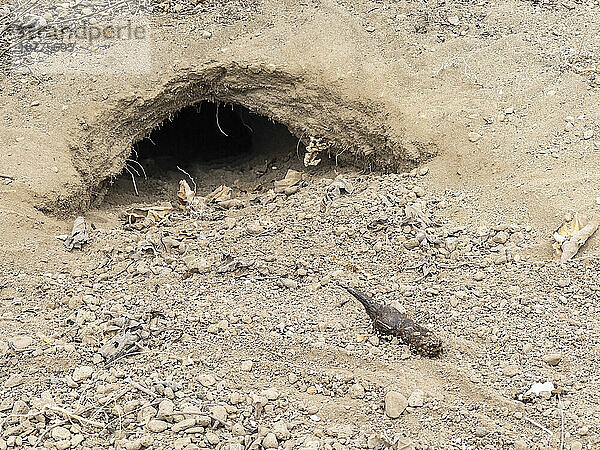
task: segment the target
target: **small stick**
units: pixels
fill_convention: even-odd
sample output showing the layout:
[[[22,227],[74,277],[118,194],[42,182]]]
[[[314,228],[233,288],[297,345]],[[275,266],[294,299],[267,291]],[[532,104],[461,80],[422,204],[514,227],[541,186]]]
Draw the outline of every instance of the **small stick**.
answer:
[[[14,181],[16,179],[13,177],[8,175],[0,174],[0,178],[2,178],[12,180]]]
[[[222,129],[219,123],[219,114],[218,116],[219,111],[219,107],[220,103],[218,102],[217,101],[216,116],[216,122],[217,126],[220,131],[224,136],[229,137]]]
[[[558,405],[560,410],[561,418],[561,425],[560,446],[560,450],[564,450],[564,413],[563,404],[559,393],[558,395]]]
[[[81,423],[93,426],[99,428],[104,428],[105,425],[103,423],[86,418],[62,408],[62,407],[50,405],[46,405],[45,408],[51,411],[63,414],[69,418],[77,421]]]
[[[547,428],[535,421],[527,417],[524,417],[525,420],[533,425],[550,434],[551,436],[553,433],[553,432]]]
[[[147,388],[136,382],[130,378],[127,378],[127,382],[133,387],[146,394],[149,395],[154,398],[158,395]]]

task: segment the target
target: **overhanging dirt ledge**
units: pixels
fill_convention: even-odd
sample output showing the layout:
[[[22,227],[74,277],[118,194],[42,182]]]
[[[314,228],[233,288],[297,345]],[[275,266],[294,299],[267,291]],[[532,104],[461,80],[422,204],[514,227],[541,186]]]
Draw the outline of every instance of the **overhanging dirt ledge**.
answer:
[[[205,100],[241,105],[256,113],[267,117],[286,126],[294,135],[305,142],[311,137],[321,137],[331,144],[334,154],[343,153],[346,159],[352,158],[358,165],[389,171],[409,169],[432,154],[429,149],[415,149],[414,145],[405,146],[403,136],[397,136],[386,123],[384,108],[369,99],[350,97],[312,80],[309,75],[284,71],[271,64],[251,66],[232,63],[226,64],[210,63],[199,69],[185,69],[178,71],[174,77],[142,94],[126,96],[115,101],[114,106],[103,111],[85,123],[79,140],[72,146],[74,164],[81,175],[90,201],[103,195],[108,181],[120,173],[131,153],[131,145],[145,136],[180,109]]]

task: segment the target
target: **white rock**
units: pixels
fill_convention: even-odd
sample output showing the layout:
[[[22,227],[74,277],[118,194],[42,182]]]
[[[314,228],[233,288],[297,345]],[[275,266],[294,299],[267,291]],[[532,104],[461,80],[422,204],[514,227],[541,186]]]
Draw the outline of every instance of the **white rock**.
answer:
[[[359,383],[356,383],[351,386],[349,390],[349,394],[351,398],[360,399],[364,398],[365,394],[365,390],[363,386]]]
[[[291,435],[291,434],[288,428],[287,424],[282,421],[279,421],[274,424],[272,429],[274,433],[278,440],[286,440],[290,439]]]
[[[448,16],[447,19],[448,23],[455,26],[458,26],[460,23],[459,17],[455,15],[450,15],[452,16]]]
[[[476,142],[480,140],[482,136],[481,134],[474,132],[470,132],[468,136],[470,142]]]
[[[263,396],[269,400],[272,401],[276,400],[279,396],[279,392],[274,388],[270,388],[263,390],[259,395]]]
[[[196,424],[195,419],[185,419],[181,421],[172,426],[172,431],[176,433],[187,429],[192,427]]]
[[[422,407],[424,404],[424,392],[419,389],[415,389],[411,394],[408,399],[408,406],[415,407]]]
[[[6,380],[4,384],[5,388],[12,388],[22,384],[23,380],[23,376],[21,374],[15,373],[11,375],[10,375],[8,379]]]
[[[214,417],[220,421],[224,423],[227,419],[227,415],[228,417],[227,411],[224,406],[218,405],[214,406],[212,406],[209,410],[213,417]]]
[[[15,350],[19,352],[26,350],[29,346],[31,346],[33,342],[33,338],[31,336],[25,335],[20,335],[22,336],[17,336],[15,337],[10,341]]]
[[[94,371],[94,368],[91,366],[81,366],[79,367],[78,367],[73,371],[72,378],[75,382],[79,382],[87,379],[90,378]]]
[[[264,438],[262,444],[264,448],[268,448],[277,449],[279,445],[278,442],[277,438],[274,433],[270,432]]]
[[[408,401],[404,395],[398,392],[394,391],[389,391],[385,397],[385,413],[388,417],[393,418],[398,418],[404,411],[408,405]]]
[[[71,433],[67,428],[60,426],[58,426],[53,429],[51,433],[53,439],[58,440],[66,440],[71,438]]]
[[[150,422],[149,420],[147,427],[149,431],[156,433],[160,433],[164,431],[168,428],[168,423],[164,421],[160,420],[151,420]]]
[[[213,386],[216,382],[215,378],[212,375],[208,374],[200,374],[198,377],[199,382],[205,387],[209,387]]]
[[[175,407],[174,403],[170,400],[168,399],[164,399],[166,400],[161,401],[158,408],[157,418],[159,419],[163,419],[171,417]]]

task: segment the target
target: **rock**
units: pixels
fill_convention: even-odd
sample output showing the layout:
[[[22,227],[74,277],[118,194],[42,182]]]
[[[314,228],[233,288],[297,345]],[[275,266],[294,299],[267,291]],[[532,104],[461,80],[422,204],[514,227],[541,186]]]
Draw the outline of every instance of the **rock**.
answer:
[[[413,238],[406,240],[403,244],[405,248],[409,249],[413,249],[419,246],[420,245],[420,241],[416,238]]]
[[[587,140],[592,138],[594,135],[594,130],[592,129],[585,129],[583,133],[583,139]]]
[[[520,367],[518,365],[510,364],[502,367],[502,371],[505,376],[510,377],[517,375],[520,371]]]
[[[211,425],[212,421],[211,417],[207,415],[197,415],[196,418],[196,424],[205,428],[209,427]]]
[[[286,440],[290,439],[291,435],[291,434],[288,428],[287,424],[282,421],[279,421],[274,424],[272,430],[278,440]]]
[[[54,443],[57,450],[65,450],[70,448],[71,447],[71,443],[70,439],[65,439],[67,440],[60,440]]]
[[[199,374],[198,379],[201,385],[205,387],[209,387],[213,386],[216,382],[215,378],[211,375],[207,374]]]
[[[75,434],[71,439],[71,447],[76,448],[84,441],[84,437],[80,434]]]
[[[164,399],[166,400],[161,401],[159,405],[157,415],[157,419],[167,419],[171,417],[175,407],[174,403],[170,400],[168,399]]]
[[[205,273],[211,271],[211,266],[205,258],[197,257],[191,255],[184,258],[182,258],[188,270],[193,273]]]
[[[479,271],[475,273],[474,277],[473,277],[475,281],[482,281],[486,276],[484,272],[483,271]]]
[[[450,15],[452,16],[448,16],[447,19],[448,23],[454,26],[458,26],[460,23],[459,17],[455,15]]]
[[[185,430],[194,426],[195,426],[196,422],[195,419],[183,419],[183,420],[173,425],[171,429],[175,433]]]
[[[69,440],[71,437],[71,433],[67,428],[60,426],[53,428],[51,434],[51,435],[53,439],[58,440]]]
[[[264,390],[259,394],[262,396],[266,398],[268,399],[266,400],[272,401],[276,400],[279,396],[279,392],[274,388],[269,388]]]
[[[525,440],[519,439],[514,442],[514,450],[529,450],[529,447]]]
[[[209,410],[211,415],[216,419],[221,422],[226,422],[228,414],[226,409],[225,407],[220,405],[215,405],[217,406],[211,406]]]
[[[89,378],[90,378],[94,371],[94,368],[91,366],[82,366],[78,367],[73,371],[72,378],[75,382],[78,382],[83,381]]]
[[[205,39],[210,39],[212,37],[212,33],[209,31],[206,30],[202,31],[202,37]]]
[[[214,445],[218,444],[220,440],[219,436],[215,433],[211,431],[207,431],[209,432],[206,432],[205,437],[208,443]]]
[[[415,407],[422,407],[424,404],[424,392],[419,389],[415,389],[411,394],[408,399],[408,406]]]
[[[246,435],[246,431],[243,425],[244,424],[242,424],[238,422],[233,426],[231,431],[234,436],[242,436]]]
[[[253,362],[251,360],[247,360],[242,362],[240,367],[242,371],[249,372],[251,371],[253,366]]]
[[[166,422],[162,420],[158,420],[154,419],[156,420],[150,420],[147,425],[148,430],[155,433],[160,433],[164,431],[168,428],[169,424]]]
[[[189,437],[183,437],[176,439],[173,443],[173,448],[176,450],[187,448],[187,446],[191,445],[191,438]]]
[[[29,347],[33,344],[33,339],[31,336],[25,335],[21,335],[13,338],[10,342],[14,349],[19,352],[25,351]]]
[[[489,430],[484,427],[480,426],[479,426],[475,428],[474,432],[475,436],[479,437],[483,437],[487,435],[489,432]]]
[[[380,342],[379,338],[377,335],[373,335],[369,337],[368,340],[369,343],[374,346],[379,346]]]
[[[507,232],[505,231],[499,231],[492,239],[492,240],[494,243],[503,244],[507,242],[509,238],[509,236]]]
[[[542,360],[549,365],[554,366],[558,365],[562,359],[562,355],[559,351],[554,353],[550,353],[542,356]]]
[[[360,399],[364,398],[365,396],[365,390],[363,386],[359,383],[356,383],[351,386],[349,390],[349,394],[351,398]]]
[[[274,433],[270,432],[264,437],[262,444],[264,448],[268,448],[277,449],[279,445],[278,442],[277,438]]]
[[[18,400],[14,402],[12,409],[12,414],[15,415],[21,415],[26,414],[29,410],[29,406],[22,400]]]
[[[23,383],[23,377],[21,374],[15,373],[11,375],[10,375],[8,379],[5,381],[4,386],[7,389],[15,387]]]
[[[297,282],[293,280],[288,278],[283,277],[278,280],[278,284],[280,287],[284,287],[290,289],[294,289],[298,288],[298,284]]]
[[[385,414],[389,417],[394,419],[399,417],[404,411],[408,405],[408,402],[405,396],[398,392],[394,391],[389,391],[385,397]]]
[[[570,449],[573,450],[582,450],[583,448],[583,444],[579,441],[573,441],[572,443],[571,441]]]
[[[480,140],[482,136],[481,134],[474,132],[470,132],[468,136],[470,142],[476,142]]]

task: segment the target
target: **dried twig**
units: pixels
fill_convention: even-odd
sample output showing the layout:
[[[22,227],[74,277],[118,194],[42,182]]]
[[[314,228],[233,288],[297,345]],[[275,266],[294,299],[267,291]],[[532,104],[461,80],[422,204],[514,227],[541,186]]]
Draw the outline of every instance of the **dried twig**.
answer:
[[[65,415],[70,419],[72,419],[83,424],[90,425],[98,428],[102,428],[106,425],[98,421],[88,419],[66,409],[58,406],[52,405],[45,405],[44,409],[61,414]]]
[[[535,421],[527,417],[524,417],[525,420],[535,426],[546,432],[551,435],[553,434],[553,432],[547,428]]]
[[[564,424],[564,410],[562,400],[560,396],[560,394],[558,394],[558,406],[560,411],[561,419],[561,425],[560,446],[560,450],[564,450],[564,439],[565,435]]]
[[[130,378],[128,378],[124,381],[126,381],[133,387],[142,392],[147,394],[154,398],[158,395]]]

